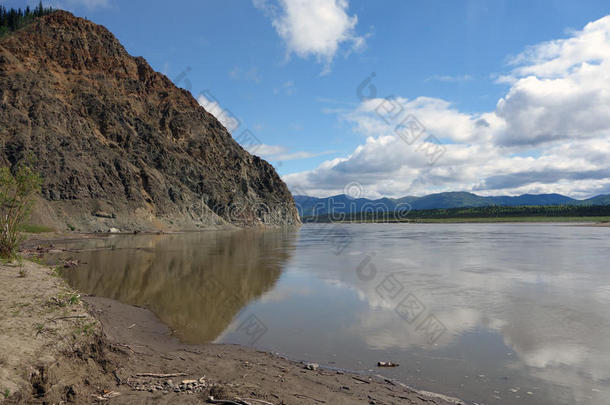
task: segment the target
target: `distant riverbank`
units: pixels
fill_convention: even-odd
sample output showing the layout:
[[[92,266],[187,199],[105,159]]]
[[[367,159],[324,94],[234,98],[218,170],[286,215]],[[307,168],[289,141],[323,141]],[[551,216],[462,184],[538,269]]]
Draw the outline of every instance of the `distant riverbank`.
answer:
[[[478,223],[523,222],[610,222],[610,205],[591,205],[585,206],[563,205],[550,205],[546,206],[489,206],[454,208],[416,209],[389,210],[382,206],[371,206],[358,212],[344,212],[338,211],[326,212],[311,216],[302,217],[302,223],[315,222],[319,223],[336,222],[384,223]]]
[[[321,222],[346,223],[526,223],[539,222],[560,223],[564,222],[569,223],[582,223],[597,224],[601,226],[605,226],[610,224],[610,216],[588,217],[549,217],[531,216],[529,217],[492,217],[482,218],[478,217],[452,218],[419,218],[396,220],[377,220],[373,219],[363,220],[350,220],[350,219],[330,221],[319,221],[304,219],[304,223]]]

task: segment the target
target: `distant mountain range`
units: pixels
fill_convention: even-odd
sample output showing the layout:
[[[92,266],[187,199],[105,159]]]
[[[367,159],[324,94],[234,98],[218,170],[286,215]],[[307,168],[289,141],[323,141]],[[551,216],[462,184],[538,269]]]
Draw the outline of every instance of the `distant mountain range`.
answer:
[[[583,200],[578,200],[559,194],[526,194],[518,196],[492,196],[486,197],[466,192],[443,192],[420,197],[410,196],[399,198],[383,198],[374,200],[363,198],[352,198],[344,194],[325,198],[321,198],[299,195],[293,196],[301,217],[324,215],[331,213],[359,213],[364,211],[389,212],[398,211],[407,209],[416,210],[494,206],[532,206],[555,205],[610,205],[610,195],[601,195]]]

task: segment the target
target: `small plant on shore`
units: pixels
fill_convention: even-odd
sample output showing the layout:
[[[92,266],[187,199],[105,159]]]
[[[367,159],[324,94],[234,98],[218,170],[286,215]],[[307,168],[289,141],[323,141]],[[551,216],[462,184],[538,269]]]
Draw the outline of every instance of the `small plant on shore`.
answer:
[[[63,268],[64,267],[59,265],[52,268],[51,273],[52,276],[57,277],[61,277],[61,273]]]
[[[72,293],[68,298],[68,301],[70,305],[74,305],[79,303],[80,301],[80,294],[76,293]]]
[[[76,305],[80,303],[81,299],[81,295],[77,292],[73,292],[69,293],[61,293],[56,297],[51,297],[50,302],[51,304],[56,305],[63,308],[69,305]]]
[[[24,260],[22,256],[18,254],[16,259],[19,267],[19,271],[18,276],[20,278],[25,278],[27,274],[25,268],[24,264]]]
[[[9,389],[5,389],[5,391],[3,393],[5,399],[9,398],[10,394],[10,390]]]
[[[77,334],[82,334],[87,336],[91,336],[93,334],[96,323],[94,322],[88,322],[81,327],[77,328]]]
[[[45,263],[42,257],[34,256],[29,258],[28,259],[28,260],[36,264],[45,266]]]
[[[40,176],[34,172],[27,166],[19,166],[13,174],[8,167],[0,168],[0,257],[9,258],[15,258],[22,239],[19,228],[28,218],[35,200],[35,196],[39,192],[41,184]]]

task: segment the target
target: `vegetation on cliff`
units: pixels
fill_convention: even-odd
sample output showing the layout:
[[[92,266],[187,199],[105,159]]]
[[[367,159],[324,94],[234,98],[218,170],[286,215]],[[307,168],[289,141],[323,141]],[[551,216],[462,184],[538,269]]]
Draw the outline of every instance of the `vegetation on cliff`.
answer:
[[[17,9],[12,8],[8,10],[0,4],[0,37],[9,32],[12,32],[32,22],[36,18],[52,13],[54,9],[50,7],[44,8],[41,1],[38,6],[32,11],[28,5],[23,11],[21,8]]]

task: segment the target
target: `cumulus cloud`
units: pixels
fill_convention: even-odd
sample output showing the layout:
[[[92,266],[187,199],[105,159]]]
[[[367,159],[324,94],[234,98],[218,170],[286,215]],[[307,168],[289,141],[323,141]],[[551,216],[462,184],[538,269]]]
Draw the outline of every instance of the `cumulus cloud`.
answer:
[[[288,184],[315,195],[326,196],[341,193],[346,183],[360,182],[369,197],[419,195],[434,192],[464,190],[483,194],[562,193],[580,198],[610,191],[610,85],[610,16],[587,24],[582,30],[572,32],[569,38],[547,42],[530,47],[510,60],[510,71],[502,76],[504,83],[511,83],[508,91],[497,103],[496,110],[477,113],[462,112],[446,100],[424,97],[409,99],[403,97],[367,99],[350,111],[338,111],[342,119],[353,125],[354,131],[364,136],[366,140],[348,156],[327,161],[310,171],[287,175],[283,178]],[[430,150],[443,151],[436,161],[430,162]]]
[[[513,84],[507,95],[499,100],[496,113],[508,123],[507,131],[497,140],[503,145],[541,144],[558,140],[600,137],[610,129],[610,95],[608,91],[610,75],[610,15],[588,24],[580,31],[574,32],[570,38],[551,41],[532,46],[510,60],[515,69],[504,78]]]
[[[355,28],[358,21],[357,15],[349,16],[348,11],[348,0],[253,0],[254,5],[265,13],[272,21],[272,25],[285,43],[289,55],[293,53],[302,58],[314,57],[325,65],[323,74],[328,72],[332,61],[342,45],[346,45],[348,50],[360,49],[365,43],[364,37],[357,35]]]

